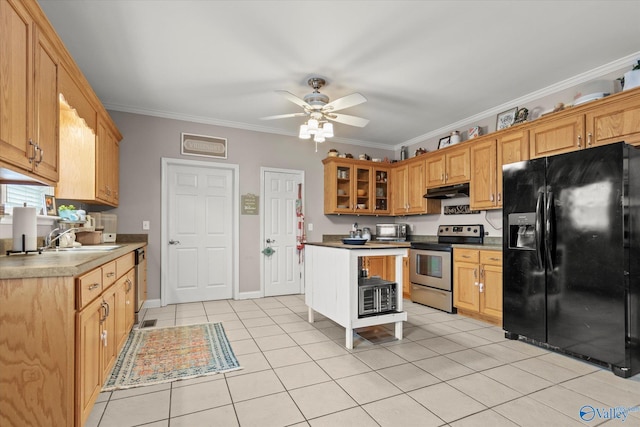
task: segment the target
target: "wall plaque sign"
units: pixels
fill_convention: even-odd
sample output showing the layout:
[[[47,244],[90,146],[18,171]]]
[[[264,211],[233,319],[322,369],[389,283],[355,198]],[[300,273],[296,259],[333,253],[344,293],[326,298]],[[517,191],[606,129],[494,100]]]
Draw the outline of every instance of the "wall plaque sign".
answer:
[[[470,205],[452,205],[448,206],[444,206],[443,208],[444,212],[445,215],[468,214],[476,214],[480,212],[481,211],[475,210],[470,210]]]
[[[227,157],[227,138],[222,138],[184,133],[181,133],[181,154],[226,159]]]
[[[254,194],[249,193],[241,196],[241,215],[259,215],[259,196]]]

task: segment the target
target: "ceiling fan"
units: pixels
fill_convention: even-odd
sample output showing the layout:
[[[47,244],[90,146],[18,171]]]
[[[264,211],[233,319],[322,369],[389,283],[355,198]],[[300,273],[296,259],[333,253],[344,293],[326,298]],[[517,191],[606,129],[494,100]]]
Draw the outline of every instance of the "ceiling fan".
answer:
[[[328,96],[319,92],[319,89],[327,83],[324,79],[317,77],[312,77],[307,82],[309,86],[313,88],[313,92],[306,95],[302,99],[287,91],[281,90],[275,91],[290,101],[303,108],[303,112],[263,117],[262,120],[267,120],[306,116],[310,119],[314,119],[319,122],[332,120],[336,122],[353,126],[362,127],[366,126],[370,120],[359,117],[343,114],[336,114],[335,112],[341,110],[366,102],[367,100],[364,96],[359,93],[354,93],[335,100],[331,102]]]

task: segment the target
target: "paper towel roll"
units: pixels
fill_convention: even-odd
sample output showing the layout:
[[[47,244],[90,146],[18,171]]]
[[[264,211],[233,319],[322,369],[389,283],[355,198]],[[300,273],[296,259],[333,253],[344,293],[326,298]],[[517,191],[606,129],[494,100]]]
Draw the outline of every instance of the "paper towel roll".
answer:
[[[13,234],[13,252],[33,251],[37,251],[37,232],[36,207],[14,207],[12,216],[13,220],[12,228]],[[23,234],[24,236],[24,248],[23,245]]]

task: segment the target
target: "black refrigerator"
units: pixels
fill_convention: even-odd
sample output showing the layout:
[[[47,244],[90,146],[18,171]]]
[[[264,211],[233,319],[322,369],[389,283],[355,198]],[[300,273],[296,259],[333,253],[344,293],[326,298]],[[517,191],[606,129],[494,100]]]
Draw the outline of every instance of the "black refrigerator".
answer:
[[[523,339],[609,367],[617,376],[628,377],[640,372],[640,150],[622,142],[575,152],[504,165],[503,170],[503,326],[506,338]]]

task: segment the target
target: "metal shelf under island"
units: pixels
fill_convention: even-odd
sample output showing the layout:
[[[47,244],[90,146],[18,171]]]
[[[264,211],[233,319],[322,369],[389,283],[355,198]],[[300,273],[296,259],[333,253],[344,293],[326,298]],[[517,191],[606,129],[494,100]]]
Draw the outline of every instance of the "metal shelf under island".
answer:
[[[407,320],[407,313],[403,311],[402,289],[396,285],[402,283],[403,258],[408,256],[409,243],[381,243],[369,242],[363,245],[351,245],[337,242],[327,243],[307,243],[305,247],[305,302],[308,307],[308,322],[314,323],[314,312],[317,312],[339,324],[345,328],[345,346],[349,349],[353,349],[353,329],[392,323],[395,324],[395,339],[403,339],[403,322]],[[367,256],[395,256],[395,278],[396,292],[394,292],[395,310],[373,315],[359,316],[359,269],[358,258]]]

